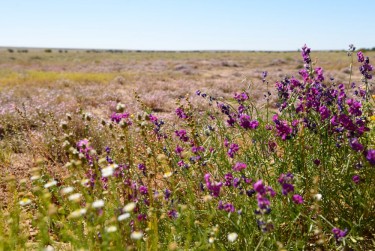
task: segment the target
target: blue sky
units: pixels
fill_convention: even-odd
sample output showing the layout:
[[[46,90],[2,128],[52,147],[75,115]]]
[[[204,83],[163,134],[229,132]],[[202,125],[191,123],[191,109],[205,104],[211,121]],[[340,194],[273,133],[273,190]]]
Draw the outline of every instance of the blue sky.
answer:
[[[0,46],[12,46],[68,48],[129,49],[152,50],[296,50],[306,43],[315,50],[334,49],[346,49],[351,42],[358,47],[375,47],[375,0],[360,1],[332,0],[312,0],[308,1],[298,0],[194,0],[0,0]]]

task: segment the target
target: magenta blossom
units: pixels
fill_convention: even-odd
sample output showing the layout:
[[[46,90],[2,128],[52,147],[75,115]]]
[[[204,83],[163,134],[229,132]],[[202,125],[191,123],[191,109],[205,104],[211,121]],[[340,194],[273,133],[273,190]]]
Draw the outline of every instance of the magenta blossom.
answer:
[[[233,170],[235,171],[239,171],[238,172],[246,168],[248,166],[244,163],[238,162],[233,166]]]
[[[359,175],[355,175],[352,177],[352,181],[356,184],[358,184],[360,181],[360,176]]]
[[[300,195],[296,194],[292,196],[292,199],[295,204],[303,204],[304,202],[303,197]]]

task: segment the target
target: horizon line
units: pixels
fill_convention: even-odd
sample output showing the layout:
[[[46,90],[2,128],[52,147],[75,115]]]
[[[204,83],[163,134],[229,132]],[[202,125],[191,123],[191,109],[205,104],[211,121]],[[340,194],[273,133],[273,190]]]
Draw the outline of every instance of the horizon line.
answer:
[[[100,51],[112,51],[117,52],[115,51],[134,52],[298,52],[302,49],[298,48],[294,50],[280,50],[272,49],[266,50],[246,49],[240,50],[242,49],[187,49],[177,50],[169,49],[171,50],[155,49],[130,49],[108,48],[95,48],[89,47],[85,48],[81,47],[50,47],[28,46],[8,46],[0,45],[0,49],[19,49],[42,50],[66,50],[89,51],[93,51],[91,52]],[[327,52],[334,51],[347,51],[344,49],[320,49],[315,51]],[[375,50],[375,46],[371,48],[358,48],[358,50]]]

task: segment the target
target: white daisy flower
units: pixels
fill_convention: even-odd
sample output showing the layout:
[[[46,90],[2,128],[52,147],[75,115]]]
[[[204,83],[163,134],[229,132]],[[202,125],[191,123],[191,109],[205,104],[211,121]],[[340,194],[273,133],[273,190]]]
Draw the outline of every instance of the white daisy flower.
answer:
[[[117,221],[122,221],[130,217],[130,213],[126,213],[119,215],[117,219],[119,220]]]
[[[130,203],[129,203],[126,205],[125,206],[123,209],[125,212],[130,212],[134,210],[136,206],[136,203],[132,202]]]
[[[163,177],[166,178],[167,178],[171,177],[173,173],[171,172],[168,172],[164,173]]]
[[[78,209],[74,211],[71,213],[70,214],[68,217],[69,218],[77,218],[85,214],[86,214],[87,210],[88,209],[83,208],[82,209]]]
[[[44,188],[49,188],[56,185],[57,183],[57,181],[56,180],[52,180],[50,181],[44,185]]]
[[[319,194],[316,194],[313,196],[315,200],[320,201],[322,199],[322,195],[318,193]]]
[[[228,235],[228,241],[233,242],[237,239],[238,235],[237,233],[231,233],[229,234]]]
[[[81,199],[82,195],[83,194],[77,193],[71,195],[67,198],[71,201],[77,201]]]
[[[132,232],[130,237],[133,239],[138,240],[142,238],[143,236],[143,232],[141,231],[135,231],[133,232]]]
[[[112,164],[108,166],[109,167],[104,168],[101,170],[102,176],[103,177],[108,177],[113,175],[114,171],[118,166],[117,164]]]
[[[61,194],[63,194],[63,195],[71,193],[74,189],[75,188],[68,186],[70,187],[65,187],[61,189]]]
[[[92,203],[92,207],[95,208],[102,208],[104,205],[104,200],[100,199],[100,200],[95,201]]]
[[[110,227],[106,227],[106,229],[105,229],[107,233],[111,233],[117,231],[117,227],[115,226],[108,226]]]
[[[27,198],[23,198],[19,203],[21,206],[25,206],[30,204],[31,202],[31,200]]]
[[[31,176],[30,180],[33,181],[37,180],[42,176],[38,175],[34,175],[32,176]]]

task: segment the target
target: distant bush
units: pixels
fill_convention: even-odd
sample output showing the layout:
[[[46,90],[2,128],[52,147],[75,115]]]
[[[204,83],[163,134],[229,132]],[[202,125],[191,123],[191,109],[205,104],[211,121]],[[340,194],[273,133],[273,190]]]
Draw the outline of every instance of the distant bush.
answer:
[[[50,49],[45,49],[44,52],[47,53],[52,53],[52,50]]]
[[[13,53],[15,51],[12,49],[8,49],[9,54],[10,53]]]

